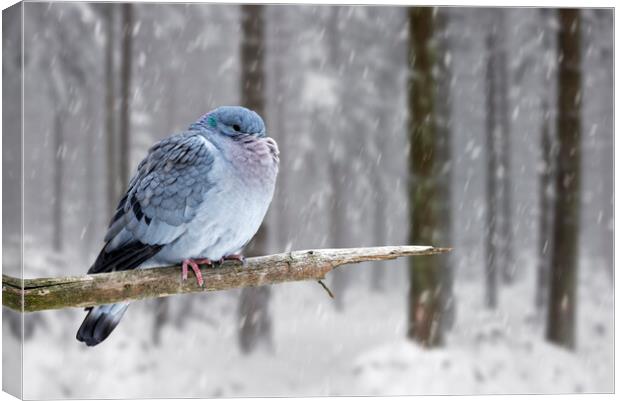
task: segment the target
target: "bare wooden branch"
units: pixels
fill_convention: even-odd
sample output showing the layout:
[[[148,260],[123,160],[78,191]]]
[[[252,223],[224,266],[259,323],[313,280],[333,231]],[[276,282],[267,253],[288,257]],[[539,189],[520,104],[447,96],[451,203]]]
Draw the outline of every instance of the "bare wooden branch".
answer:
[[[200,267],[206,284],[201,288],[192,277],[183,282],[179,266],[160,267],[149,269],[79,276],[51,278],[21,279],[3,275],[2,282],[2,304],[14,310],[29,312],[72,307],[83,307],[161,297],[165,297],[177,294],[222,290],[287,282],[324,279],[326,274],[338,266],[368,261],[387,260],[405,256],[417,256],[432,255],[447,252],[450,248],[436,248],[429,246],[386,246],[382,247],[304,250],[251,258],[247,259],[245,264],[228,261],[216,268]]]

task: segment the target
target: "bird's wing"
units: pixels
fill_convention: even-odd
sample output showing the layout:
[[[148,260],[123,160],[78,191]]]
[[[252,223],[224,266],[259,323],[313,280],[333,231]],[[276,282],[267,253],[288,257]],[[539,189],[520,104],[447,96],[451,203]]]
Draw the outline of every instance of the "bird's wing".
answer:
[[[207,178],[213,164],[215,147],[202,136],[190,132],[169,137],[155,144],[138,167],[138,171],[129,184],[128,190],[119,203],[105,237],[105,245],[89,272],[94,273],[133,269],[153,256],[164,246],[173,242],[187,230],[188,223],[194,218],[206,192],[214,184]]]

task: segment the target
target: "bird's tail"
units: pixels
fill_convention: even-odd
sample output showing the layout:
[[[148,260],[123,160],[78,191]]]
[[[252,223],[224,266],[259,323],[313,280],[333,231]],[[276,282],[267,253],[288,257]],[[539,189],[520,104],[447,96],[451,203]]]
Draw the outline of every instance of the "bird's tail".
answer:
[[[88,313],[77,333],[76,337],[78,341],[83,342],[88,346],[94,346],[100,343],[106,339],[119,323],[129,305],[128,303],[123,303],[119,304],[113,304],[103,305],[87,308]]]

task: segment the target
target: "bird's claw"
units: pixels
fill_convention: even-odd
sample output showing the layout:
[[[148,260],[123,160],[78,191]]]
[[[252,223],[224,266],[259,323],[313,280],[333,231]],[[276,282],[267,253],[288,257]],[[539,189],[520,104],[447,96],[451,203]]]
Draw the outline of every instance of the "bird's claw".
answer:
[[[187,280],[188,276],[188,266],[191,267],[196,277],[197,283],[201,288],[204,283],[203,277],[199,267],[199,263],[200,264],[212,265],[212,261],[208,259],[195,259],[197,260],[189,259],[185,259],[182,263],[182,279],[183,281]]]

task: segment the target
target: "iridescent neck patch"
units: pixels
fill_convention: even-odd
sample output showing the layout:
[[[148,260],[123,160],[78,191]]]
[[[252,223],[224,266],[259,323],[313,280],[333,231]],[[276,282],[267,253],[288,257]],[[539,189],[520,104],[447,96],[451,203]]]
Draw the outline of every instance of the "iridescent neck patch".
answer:
[[[211,116],[209,117],[208,117],[207,121],[210,126],[214,128],[217,127],[217,122],[215,118],[216,117]]]

